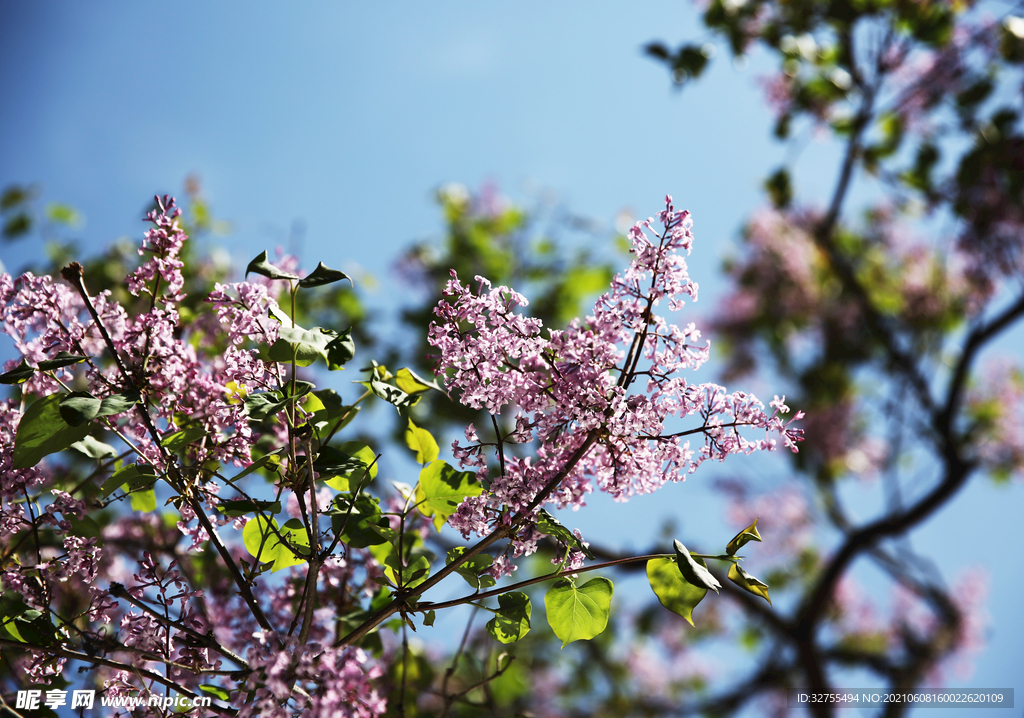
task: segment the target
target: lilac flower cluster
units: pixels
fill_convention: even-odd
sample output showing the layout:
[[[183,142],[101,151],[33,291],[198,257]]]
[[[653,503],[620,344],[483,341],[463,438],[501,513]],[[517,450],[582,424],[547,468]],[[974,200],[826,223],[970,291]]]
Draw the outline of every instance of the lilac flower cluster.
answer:
[[[167,303],[180,302],[184,297],[184,279],[181,271],[183,264],[178,255],[187,237],[178,220],[181,214],[180,208],[175,207],[175,199],[166,195],[155,199],[157,207],[146,214],[147,219],[154,224],[154,228],[146,232],[143,243],[138,252],[143,257],[148,251],[153,256],[127,277],[128,290],[135,296],[145,293],[150,294],[155,302],[161,301],[160,289],[164,289],[162,300]],[[158,279],[154,286],[149,288],[148,283]]]
[[[297,645],[294,637],[285,637],[273,632],[257,632],[259,644],[250,648],[247,657],[251,672],[248,687],[254,691],[255,699],[239,712],[240,718],[255,716],[271,718],[291,718],[304,712],[317,716],[336,716],[340,718],[374,718],[384,713],[387,704],[370,682],[382,676],[381,667],[371,664],[369,657],[362,649],[326,648],[317,643]],[[295,709],[285,705],[290,696],[295,700]],[[297,692],[295,687],[307,686],[311,691]]]
[[[690,384],[679,372],[700,367],[708,356],[708,346],[693,323],[680,327],[653,312],[663,300],[672,312],[683,307],[685,296],[696,300],[698,287],[689,276],[683,253],[689,253],[693,240],[689,212],[676,212],[669,197],[656,219],[639,222],[630,231],[633,259],[626,271],[614,277],[610,290],[597,299],[593,314],[560,330],[544,330],[540,321],[516,312],[529,303],[521,294],[478,277],[476,292],[453,275],[435,312],[439,319],[430,327],[429,342],[441,351],[436,368],[461,403],[496,416],[514,411],[515,430],[490,442],[481,442],[473,425],[466,429],[467,446],[455,441],[452,450],[463,466],[476,467],[481,478],[489,478],[488,452],[495,448],[501,468],[484,495],[466,499],[449,521],[467,537],[472,533],[483,534],[527,510],[544,491],[552,491],[546,500],[557,506],[579,508],[594,486],[620,500],[655,490],[667,481],[678,481],[708,459],[775,448],[774,434],[793,452],[802,434],[782,418],[790,409],[777,396],[769,411],[754,396],[710,384]],[[510,456],[503,450],[506,443],[538,442],[534,457]],[[526,530],[514,544],[513,555],[533,552],[537,536]],[[698,417],[698,426],[676,431],[667,428],[668,421]],[[763,439],[748,439],[740,433],[741,426],[763,431]],[[691,449],[689,435],[703,436],[703,443]]]

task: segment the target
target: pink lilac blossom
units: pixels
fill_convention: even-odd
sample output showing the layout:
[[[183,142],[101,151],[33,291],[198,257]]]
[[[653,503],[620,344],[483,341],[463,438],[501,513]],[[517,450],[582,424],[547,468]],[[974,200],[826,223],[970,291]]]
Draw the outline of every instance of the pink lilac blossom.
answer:
[[[594,486],[620,500],[655,490],[667,481],[679,481],[708,459],[722,460],[728,455],[776,448],[775,434],[793,452],[801,433],[782,418],[790,410],[778,396],[768,411],[754,396],[712,384],[689,384],[678,372],[697,369],[707,359],[709,347],[693,324],[680,327],[653,312],[663,302],[672,312],[683,308],[685,297],[697,299],[697,284],[691,280],[683,254],[690,251],[693,240],[689,212],[677,212],[669,197],[658,217],[639,222],[629,231],[634,257],[627,270],[613,278],[610,290],[597,300],[593,314],[560,330],[544,330],[540,321],[517,312],[529,303],[521,294],[478,277],[476,291],[461,283],[453,271],[428,339],[440,352],[437,369],[462,404],[499,416],[508,406],[515,409],[516,428],[510,435],[516,443],[539,441],[534,457],[502,456],[503,473],[491,477],[484,454],[490,444],[453,445],[453,450],[463,467],[472,466],[491,481],[487,494],[465,500],[448,522],[465,535],[485,532],[528,507],[579,450],[585,453],[554,489],[547,501],[557,506],[579,508]],[[537,537],[526,530],[513,543],[513,556],[534,551]],[[666,421],[697,418],[697,426],[678,432],[666,428]],[[764,438],[747,439],[739,427],[764,431]],[[472,425],[465,434],[471,443],[479,436]],[[704,437],[695,449],[685,436]]]
[[[370,682],[382,676],[382,671],[361,648],[342,649],[326,648],[317,643],[298,646],[294,637],[285,637],[273,632],[258,632],[255,636],[260,643],[249,648],[247,659],[252,670],[247,685],[254,693],[255,699],[239,712],[240,718],[271,715],[286,718],[303,715],[345,718],[374,718],[383,714],[387,704]],[[293,691],[293,686],[301,686],[309,689],[305,694]],[[286,703],[290,697],[292,706]]]
[[[135,296],[144,293],[150,294],[156,302],[162,301],[169,304],[181,301],[184,297],[184,280],[181,270],[184,264],[179,257],[186,236],[178,221],[182,211],[175,206],[174,197],[155,197],[156,208],[147,213],[146,217],[155,227],[145,233],[143,243],[138,252],[140,256],[145,256],[147,252],[153,256],[127,278],[128,289]],[[152,287],[146,286],[158,277],[158,281]],[[161,288],[164,293],[161,299]]]

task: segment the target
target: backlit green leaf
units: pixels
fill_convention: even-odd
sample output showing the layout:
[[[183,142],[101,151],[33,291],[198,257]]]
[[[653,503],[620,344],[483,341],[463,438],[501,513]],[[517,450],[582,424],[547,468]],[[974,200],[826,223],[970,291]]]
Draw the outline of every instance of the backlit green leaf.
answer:
[[[243,530],[243,542],[248,552],[254,557],[265,563],[272,563],[272,572],[303,563],[308,559],[309,539],[302,522],[296,519],[291,519],[280,528],[272,517],[269,521],[259,514],[253,519],[247,522]],[[288,544],[295,547],[294,551]],[[304,549],[306,555],[301,555]],[[283,543],[282,538],[287,542]]]
[[[405,433],[405,438],[407,446],[415,453],[417,462],[422,464],[426,464],[437,459],[439,455],[439,448],[436,441],[429,431],[415,425],[411,418],[408,422],[408,427]]]
[[[527,594],[520,592],[509,592],[498,596],[499,609],[494,617],[486,625],[488,633],[499,642],[506,644],[520,640],[530,631],[531,625],[530,621],[532,610],[531,601]]]
[[[728,572],[728,577],[732,582],[751,593],[763,598],[771,604],[771,600],[768,593],[768,585],[747,573],[739,564],[733,563]]]
[[[545,605],[549,624],[556,635],[562,642],[562,648],[575,640],[588,640],[602,633],[607,626],[613,589],[612,581],[599,576],[578,587],[571,578],[562,578],[555,582],[545,595]]]
[[[683,579],[675,561],[669,558],[657,558],[649,560],[646,567],[648,579],[651,587],[660,602],[664,607],[682,617],[693,626],[692,612],[707,593],[707,589],[694,586]]]
[[[230,697],[230,693],[226,690],[217,686],[209,684],[202,684],[198,686],[199,690],[215,697],[223,701],[229,701]]]
[[[129,496],[131,504],[133,510],[147,513],[155,511],[157,506],[157,501],[154,489],[150,488],[131,492]]]
[[[416,491],[416,499],[419,509],[425,516],[433,517],[435,526],[439,529],[464,499],[470,496],[477,496],[483,493],[483,488],[477,480],[475,472],[458,472],[443,460],[435,460],[422,469]]]
[[[319,473],[327,485],[339,491],[347,491],[354,490],[360,481],[366,483],[365,475],[371,480],[377,476],[376,456],[370,447],[360,442],[347,442],[339,447],[323,447],[314,465],[314,469]]]
[[[496,581],[487,571],[493,563],[492,557],[484,552],[471,556],[455,570],[474,590],[479,591],[495,585]],[[447,564],[452,564],[465,553],[466,547],[458,546],[447,551]]]
[[[761,542],[762,540],[757,530],[757,518],[753,523],[738,533],[727,545],[726,552],[729,555],[733,555],[744,545],[750,541],[754,541]]]
[[[436,381],[428,381],[417,375],[410,368],[402,368],[397,371],[394,378],[396,386],[408,394],[414,394],[423,392],[431,389],[442,390]]]

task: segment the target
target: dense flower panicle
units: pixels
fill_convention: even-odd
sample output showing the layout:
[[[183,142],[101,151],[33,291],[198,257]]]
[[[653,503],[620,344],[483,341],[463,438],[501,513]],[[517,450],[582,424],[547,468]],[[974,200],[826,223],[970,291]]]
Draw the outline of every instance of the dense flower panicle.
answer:
[[[657,217],[637,223],[629,233],[634,258],[627,269],[613,278],[610,289],[596,301],[593,314],[562,329],[544,331],[539,321],[516,313],[528,300],[507,287],[493,287],[485,278],[477,277],[477,291],[461,283],[453,271],[428,339],[440,352],[437,369],[461,403],[497,415],[514,406],[516,428],[499,442],[540,442],[532,459],[503,455],[504,473],[489,476],[485,450],[472,426],[466,428],[468,447],[456,442],[452,450],[463,466],[474,467],[491,482],[487,494],[466,499],[449,521],[465,535],[483,533],[527,508],[557,477],[559,481],[547,500],[559,507],[580,507],[594,486],[620,500],[656,489],[667,481],[678,481],[708,459],[776,447],[775,434],[793,451],[801,434],[782,418],[790,409],[777,396],[769,413],[755,397],[711,384],[690,384],[678,373],[699,368],[708,357],[709,346],[693,323],[679,327],[652,311],[664,301],[673,312],[681,308],[686,297],[696,300],[698,285],[690,279],[683,254],[691,250],[693,239],[689,212],[676,212],[669,197]],[[537,537],[525,530],[513,545],[513,555],[532,552]],[[666,422],[690,417],[700,419],[695,428],[671,431]],[[741,426],[765,431],[763,439],[748,439],[738,430]],[[704,436],[703,444],[692,449],[686,435]],[[582,450],[585,456],[572,467],[573,455]],[[630,393],[633,383],[643,393]]]
[[[146,232],[143,243],[138,251],[141,257],[151,252],[152,257],[126,278],[129,291],[136,296],[144,292],[153,295],[154,301],[163,301],[169,304],[181,301],[185,296],[183,291],[184,279],[181,270],[184,264],[179,257],[186,236],[178,221],[182,211],[175,204],[175,198],[155,196],[156,208],[147,213],[146,217],[155,227]],[[158,277],[160,281],[153,287],[147,286]],[[159,291],[163,290],[162,300]]]

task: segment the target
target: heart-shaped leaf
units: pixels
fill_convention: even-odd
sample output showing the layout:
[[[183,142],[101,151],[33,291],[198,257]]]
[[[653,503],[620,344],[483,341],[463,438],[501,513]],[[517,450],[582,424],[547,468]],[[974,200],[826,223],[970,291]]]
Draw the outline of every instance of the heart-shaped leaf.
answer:
[[[599,576],[578,587],[571,578],[562,578],[555,582],[545,595],[545,605],[549,624],[556,635],[562,642],[562,648],[575,640],[588,640],[602,633],[607,626],[613,589],[612,581]]]
[[[520,592],[509,592],[498,596],[499,607],[495,616],[486,625],[488,633],[496,640],[505,644],[512,643],[521,639],[530,631],[531,625],[530,621],[532,610],[531,601],[527,594]]]
[[[707,594],[707,589],[698,587],[684,580],[674,560],[667,558],[655,558],[647,562],[646,570],[650,586],[664,607],[682,617],[693,626],[692,611]]]

